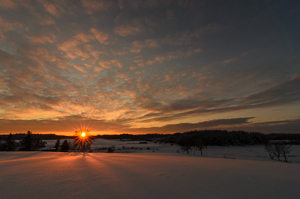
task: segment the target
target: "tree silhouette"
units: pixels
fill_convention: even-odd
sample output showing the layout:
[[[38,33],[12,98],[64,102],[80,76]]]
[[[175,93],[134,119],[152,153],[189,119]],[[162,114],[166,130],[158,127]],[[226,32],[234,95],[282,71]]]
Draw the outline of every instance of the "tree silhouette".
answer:
[[[12,134],[10,133],[7,138],[6,141],[6,149],[7,151],[11,151],[15,150],[15,143],[13,139],[12,138]]]
[[[46,144],[47,143],[39,139],[34,139],[32,135],[32,132],[30,131],[28,131],[26,136],[24,138],[20,143],[21,147],[20,150],[23,151],[28,151],[39,150],[41,148],[45,147]]]
[[[287,157],[287,153],[288,155],[291,151],[291,145],[283,143],[277,143],[273,144],[267,143],[265,146],[266,151],[268,152],[271,159],[273,159],[273,156],[277,157],[277,160],[280,161],[281,161],[280,158],[281,154],[283,156],[285,160],[283,161],[288,162]]]
[[[44,148],[46,145],[48,143],[39,139],[33,139],[32,142],[33,146],[33,150],[39,150],[40,148]]]
[[[265,145],[265,149],[268,153],[270,158],[273,159],[274,159],[273,155],[274,157],[274,150],[272,146],[268,141]]]
[[[287,153],[288,155],[291,151],[291,145],[285,144],[281,144],[280,147],[280,151],[284,158],[285,158],[285,162],[289,162],[287,160]]]
[[[33,149],[33,142],[32,133],[31,131],[27,131],[27,134],[21,142],[20,145],[21,143],[21,150],[26,151],[32,151]]]
[[[54,147],[55,147],[56,151],[58,151],[60,146],[60,139],[57,139],[57,141]]]
[[[60,151],[63,152],[68,152],[70,148],[70,146],[68,142],[66,141],[68,140],[64,140],[64,142],[62,143]]]
[[[201,152],[201,155],[203,155],[204,142],[203,137],[202,135],[198,135],[194,137],[193,143],[196,148]]]
[[[193,137],[191,136],[184,136],[183,138],[182,136],[178,143],[181,147],[182,151],[186,151],[188,155],[190,153],[188,152],[192,149],[193,143]]]

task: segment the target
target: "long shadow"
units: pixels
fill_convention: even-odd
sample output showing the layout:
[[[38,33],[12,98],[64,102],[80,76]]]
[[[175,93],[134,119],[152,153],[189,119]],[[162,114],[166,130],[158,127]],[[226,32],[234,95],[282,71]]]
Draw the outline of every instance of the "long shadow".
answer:
[[[10,152],[6,154],[9,154],[6,159],[2,159],[5,160],[13,160],[26,158],[34,156],[43,152],[38,151],[32,152],[34,151],[21,151],[23,152],[16,153]]]

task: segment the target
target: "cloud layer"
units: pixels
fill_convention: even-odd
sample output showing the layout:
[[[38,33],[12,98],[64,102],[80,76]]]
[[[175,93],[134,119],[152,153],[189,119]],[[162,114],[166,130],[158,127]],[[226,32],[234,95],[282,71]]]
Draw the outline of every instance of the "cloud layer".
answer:
[[[77,123],[92,123],[94,132],[101,133],[167,133],[208,128],[245,129],[267,132],[277,131],[273,126],[280,125],[292,129],[298,125],[300,101],[300,93],[298,88],[300,84],[300,45],[298,24],[300,20],[297,14],[300,8],[296,0],[287,5],[281,1],[263,2],[243,1],[233,1],[225,3],[221,1],[173,0],[160,1],[156,0],[135,1],[93,0],[76,1],[70,0],[59,1],[41,0],[32,1],[18,0],[6,0],[0,4],[0,122],[2,127],[0,133],[35,131],[40,133],[47,132],[73,133],[73,129],[65,126]]]

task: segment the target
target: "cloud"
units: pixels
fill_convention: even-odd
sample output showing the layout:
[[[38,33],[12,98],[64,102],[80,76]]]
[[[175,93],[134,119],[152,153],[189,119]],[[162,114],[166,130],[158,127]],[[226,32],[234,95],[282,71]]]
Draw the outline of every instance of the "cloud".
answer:
[[[49,17],[46,17],[42,19],[38,22],[42,25],[55,25],[56,23],[56,22],[53,18]]]
[[[148,39],[144,41],[134,41],[132,44],[132,49],[129,51],[134,53],[138,53],[144,48],[154,48],[159,46],[157,41],[152,39]]]
[[[237,61],[246,56],[249,55],[250,52],[245,52],[241,54],[232,58],[224,60],[222,63],[225,64],[227,64]]]
[[[73,67],[77,70],[83,73],[87,73],[84,67],[83,66],[75,65],[74,63]]]
[[[112,6],[113,5],[112,1],[108,0],[81,0],[82,4],[85,9],[86,13],[90,14],[90,15],[94,13],[95,12],[102,10],[106,10]]]
[[[21,28],[24,26],[22,24],[16,21],[12,22],[9,22],[4,19],[0,16],[0,40],[6,38],[5,33],[8,31],[10,31]]]
[[[191,97],[187,99],[177,100],[168,105],[164,105],[163,107],[159,107],[158,109],[154,106],[145,106],[148,107],[152,107],[148,110],[156,111],[160,112],[146,114],[142,117],[135,119],[140,122],[165,121],[170,121],[176,119],[195,116],[199,115],[212,114],[236,111],[239,111],[247,109],[274,107],[280,105],[284,105],[299,101],[300,99],[300,93],[298,87],[300,83],[300,75],[298,74],[294,77],[288,81],[255,94],[249,96],[241,99],[236,98],[217,100],[203,100]]]
[[[172,133],[189,131],[194,130],[216,129],[218,129],[222,128],[223,129],[232,126],[247,124],[248,124],[250,119],[253,119],[253,117],[248,117],[246,118],[239,118],[221,119],[211,120],[202,122],[194,123],[187,123],[171,124],[165,125],[161,127],[138,128],[132,128],[128,130],[129,132],[142,133]]]
[[[229,127],[228,130],[238,130],[242,129],[246,131],[253,132],[260,132],[268,134],[271,133],[293,133],[297,134],[299,133],[300,125],[300,119],[295,119],[293,120],[285,120],[277,121],[265,122],[251,123],[243,125],[239,127]]]
[[[12,66],[13,63],[17,63],[17,59],[16,61],[15,58],[10,54],[4,51],[0,50],[0,63],[1,63],[8,68]]]
[[[116,27],[114,30],[115,33],[123,37],[130,35],[134,35],[140,32],[141,31],[140,28],[132,26],[118,26],[120,27]]]
[[[90,129],[92,133],[95,133],[94,129],[97,129],[96,133],[107,132],[113,132],[117,129],[123,126],[113,123],[100,120],[89,120],[86,118],[79,116],[67,116],[65,117],[58,117],[58,119],[52,120],[14,120],[0,119],[0,123],[2,127],[0,131],[3,133],[15,132],[20,133],[25,133],[29,130],[35,133],[56,133],[58,132],[66,134],[73,135],[75,131],[85,126]],[[97,130],[101,128],[101,131]]]
[[[120,68],[122,68],[123,64],[118,60],[117,59],[113,59],[111,60],[103,61],[99,61],[98,63],[101,67],[102,65],[102,68],[106,69],[110,68],[114,66],[116,66]]]
[[[57,45],[58,50],[60,50],[66,53],[66,57],[70,58],[71,59],[75,59],[79,57],[85,58],[89,58],[90,57],[89,52],[85,49],[81,47],[84,44],[88,43],[92,40],[95,39],[90,35],[89,35],[82,33],[81,33],[74,35],[74,36],[63,43],[61,44],[57,44]]]
[[[132,127],[155,127],[170,123],[174,124],[186,121],[201,121],[206,119],[227,117],[248,118],[248,114],[262,121],[267,121],[267,117],[277,120],[295,118],[300,99],[298,88],[299,83],[299,58],[296,46],[298,45],[296,25],[278,23],[264,14],[257,16],[267,6],[259,2],[255,8],[250,6],[245,9],[239,4],[217,6],[209,1],[147,0],[128,1],[94,0],[71,1],[47,0],[27,1],[5,0],[0,6],[1,11],[0,22],[0,101],[1,107],[0,118],[46,120],[52,120],[69,115],[79,115],[91,120],[100,120],[105,123],[120,125],[117,129],[129,132]],[[277,10],[285,20],[292,19],[297,7],[290,5],[282,11],[282,3],[277,3]],[[275,116],[268,110],[281,109],[282,115]],[[251,127],[252,123],[246,123],[242,126]],[[294,45],[294,51],[290,51],[290,44]]]
[[[53,1],[42,0],[38,0],[39,3],[41,3],[46,11],[55,16],[57,16],[61,15],[62,12],[64,12],[64,10],[62,6],[54,1],[56,3],[53,3]]]
[[[5,8],[15,8],[16,6],[16,4],[11,0],[2,0],[0,6],[0,7]]]
[[[103,44],[107,44],[106,45],[111,43],[110,38],[108,34],[100,31],[94,28],[90,29],[90,31],[93,35],[99,42],[99,43]]]
[[[101,68],[99,67],[94,67],[94,71],[98,73],[99,72],[104,69]]]
[[[118,3],[119,8],[122,10],[131,10],[140,11],[142,9],[150,8],[152,9],[160,5],[165,6],[167,6],[173,2],[175,1],[173,0],[166,0],[162,1],[158,0],[151,0],[133,1],[119,0]]]
[[[298,73],[291,79],[281,84],[276,85],[263,91],[256,93],[247,97],[243,99],[244,104],[249,105],[251,105],[257,107],[263,107],[279,105],[283,104],[287,104],[298,101],[300,100],[300,91],[298,88],[300,84],[300,73]]]
[[[25,133],[28,129],[34,133],[50,133],[58,132],[72,134],[82,126],[86,126],[90,129],[93,134],[112,133],[116,134],[123,133],[173,133],[187,131],[192,130],[211,129],[215,129],[219,127],[239,125],[248,124],[251,117],[247,118],[220,119],[201,122],[195,123],[186,123],[174,124],[166,125],[161,127],[139,128],[131,128],[130,126],[115,122],[111,122],[102,120],[95,120],[91,119],[78,115],[71,116],[66,116],[58,117],[54,120],[22,120],[18,119],[14,120],[4,119],[0,119],[0,124],[2,128],[0,129],[0,133],[7,133],[12,132]]]
[[[160,55],[155,56],[154,60],[160,63],[162,63],[166,60],[178,59],[178,58],[191,56],[191,55],[202,52],[202,49],[200,48],[195,49],[189,48],[190,49],[186,52],[181,51],[177,51],[169,52],[165,55],[164,56]]]
[[[31,36],[33,37],[27,36],[27,37],[31,42],[38,43],[43,43],[41,44],[48,43],[54,43],[56,40],[56,36],[54,34],[50,34],[50,36],[43,35],[41,36]]]

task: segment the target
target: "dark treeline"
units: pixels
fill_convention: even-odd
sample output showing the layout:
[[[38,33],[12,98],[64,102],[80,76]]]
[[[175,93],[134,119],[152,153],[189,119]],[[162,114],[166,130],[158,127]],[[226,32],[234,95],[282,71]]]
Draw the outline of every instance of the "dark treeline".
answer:
[[[274,133],[270,134],[265,134],[257,132],[236,131],[216,130],[196,130],[182,133],[166,134],[142,134],[136,135],[132,134],[98,135],[97,134],[96,138],[109,139],[130,140],[135,141],[139,141],[143,140],[150,141],[156,140],[162,142],[177,143],[180,138],[185,137],[192,137],[197,135],[201,135],[205,141],[205,145],[218,145],[222,146],[231,145],[249,145],[264,144],[268,141],[273,140],[284,140],[290,143],[295,144],[300,144],[300,134],[283,134],[285,133],[277,134]]]
[[[258,145],[265,144],[269,141],[268,140],[265,134],[260,133],[256,132],[234,131],[218,130],[205,130],[199,131],[195,130],[195,131],[186,132],[182,133],[176,133],[171,135],[167,137],[162,140],[164,142],[171,143],[175,143],[181,145],[181,146],[188,143],[185,142],[192,142],[192,144],[197,140],[201,139],[201,142],[205,145],[229,146],[232,145],[242,146],[245,145]]]
[[[4,137],[0,137],[0,151],[13,151],[17,150],[22,151],[36,151],[46,146],[47,142],[43,141],[40,139],[35,137],[31,132],[32,131],[28,131],[19,142],[16,142],[15,136],[14,136],[11,134],[8,135]]]
[[[256,132],[235,131],[217,130],[203,130],[199,131],[195,130],[196,131],[191,131],[182,133],[166,134],[130,134],[98,135],[94,138],[127,140],[138,141],[144,140],[148,141],[155,140],[162,140],[168,142],[175,142],[178,136],[199,134],[203,136],[206,141],[207,145],[229,145],[242,145],[253,144],[257,143],[264,144],[264,140],[284,140],[296,143],[300,141],[300,134],[290,134],[280,133],[264,134]],[[32,132],[31,136],[35,139],[46,140],[69,139],[73,139],[77,136],[70,136],[51,134],[33,134]],[[23,140],[27,133],[19,133],[15,134],[10,134],[13,136],[13,140]],[[0,135],[0,140],[5,140],[9,135]]]
[[[77,136],[67,136],[63,135],[49,134],[32,134],[34,133],[31,134],[32,138],[37,139],[45,140],[49,140],[66,139],[72,139],[76,137]],[[25,136],[26,138],[27,133],[19,133],[15,134],[12,134],[14,140],[20,140],[24,139]],[[0,135],[0,139],[3,138],[1,139],[5,139],[10,135]]]
[[[276,142],[278,140],[285,141],[285,144],[300,144],[300,134],[264,134],[256,132],[235,131],[217,130],[202,130],[200,131],[196,130],[182,133],[166,134],[141,134],[137,135],[131,134],[107,135],[98,135],[93,138],[112,139],[139,141],[151,141],[169,143],[174,143],[179,145],[188,152],[190,146],[198,147],[200,151],[204,146],[212,145],[223,146],[233,146],[256,145],[264,145],[270,142],[271,140]],[[76,136],[66,136],[51,134],[32,134],[29,130],[27,133],[19,134],[0,135],[0,151],[7,151],[20,150],[29,151],[38,150],[45,147],[46,142],[41,140],[51,140],[74,139]],[[62,147],[63,151],[69,147]],[[65,142],[62,146],[68,146]],[[61,147],[59,143],[56,144]],[[69,142],[68,145],[72,145]]]
[[[292,134],[276,133],[278,134],[273,133],[271,134],[267,134],[266,136],[268,140],[279,140],[294,141],[300,141],[300,134]]]
[[[136,135],[130,134],[121,134],[117,135],[97,135],[96,138],[108,139],[112,139],[127,140],[138,141],[143,140],[150,141],[154,139],[159,139],[170,136],[168,135],[170,134],[140,134]]]

